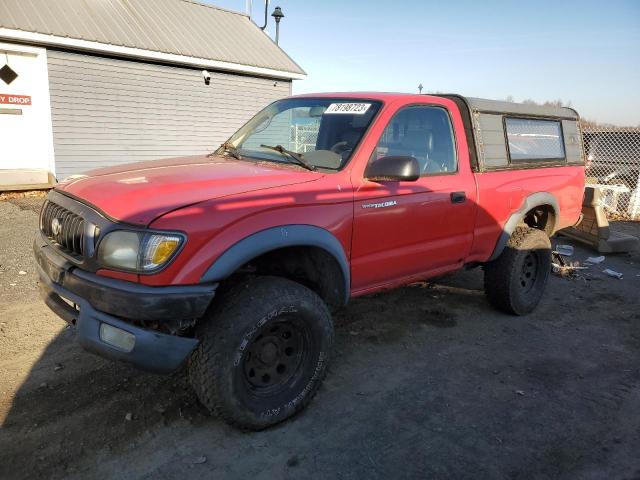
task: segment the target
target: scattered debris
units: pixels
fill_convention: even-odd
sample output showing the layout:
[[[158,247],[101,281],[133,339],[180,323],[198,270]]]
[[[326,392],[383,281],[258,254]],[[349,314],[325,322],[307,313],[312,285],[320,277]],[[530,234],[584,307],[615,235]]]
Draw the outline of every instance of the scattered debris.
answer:
[[[576,276],[578,270],[583,270],[588,269],[588,267],[580,266],[579,262],[569,262],[565,261],[563,257],[559,252],[553,251],[552,254],[552,271],[553,273],[563,277],[571,277]]]
[[[623,278],[623,274],[610,269],[606,269],[602,272],[611,277],[613,277],[618,279],[622,279]]]
[[[561,276],[576,276],[578,270],[585,270],[589,268],[584,266],[579,266],[578,261],[573,263],[564,265],[560,265],[552,262],[553,272]]]
[[[515,394],[519,395],[520,396],[525,396],[525,394],[523,390],[515,390]]]
[[[22,270],[21,270],[17,273],[20,275],[26,275],[27,273],[26,271]]]
[[[556,247],[556,251],[559,255],[566,256],[572,256],[574,253],[574,247],[570,245],[557,245]]]
[[[49,385],[45,382],[42,383],[38,386],[41,388],[47,388],[48,386]]]
[[[48,188],[44,190],[16,191],[18,192],[0,192],[0,201],[5,201],[13,199],[32,198],[43,198],[47,196],[49,190]]]
[[[190,464],[201,464],[206,463],[208,457],[204,456],[198,456],[196,457],[188,457],[184,459],[183,458],[183,463]]]
[[[54,370],[54,371],[58,371],[64,369],[64,366],[61,364],[59,363],[55,365]]]
[[[585,261],[585,263],[590,263],[588,264],[596,265],[601,263],[605,260],[605,256],[600,256],[596,257],[588,257]]]
[[[125,416],[125,421],[132,421],[133,417],[132,413],[130,412],[128,412]]]

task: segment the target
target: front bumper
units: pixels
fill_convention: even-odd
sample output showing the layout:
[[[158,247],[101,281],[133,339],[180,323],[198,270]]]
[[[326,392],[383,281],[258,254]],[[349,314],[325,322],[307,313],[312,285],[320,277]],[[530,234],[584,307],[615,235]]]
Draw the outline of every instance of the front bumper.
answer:
[[[136,325],[131,322],[150,321],[157,322],[196,319],[203,315],[214,296],[217,284],[186,286],[150,287],[134,283],[102,277],[78,269],[59,254],[38,234],[33,247],[40,277],[42,294],[46,304],[59,316],[76,327],[79,341],[85,349],[108,358],[126,361],[141,369],[163,373],[172,371],[179,367],[198,343],[197,339],[167,334]],[[125,351],[103,341],[99,335],[102,322],[135,335],[135,343],[131,351]]]

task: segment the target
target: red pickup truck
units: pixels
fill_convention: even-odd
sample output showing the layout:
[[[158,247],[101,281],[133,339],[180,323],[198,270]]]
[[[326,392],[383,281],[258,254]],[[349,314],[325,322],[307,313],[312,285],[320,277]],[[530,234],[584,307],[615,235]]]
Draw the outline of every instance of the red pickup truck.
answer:
[[[487,299],[502,311],[522,315],[534,310],[542,295],[550,272],[550,235],[579,221],[584,189],[584,164],[576,111],[566,108],[543,107],[446,95],[422,95],[379,93],[298,95],[271,103],[210,155],[146,162],[97,170],[60,183],[48,196],[40,215],[40,230],[34,245],[45,303],[76,328],[78,340],[87,350],[157,372],[174,371],[188,359],[190,380],[203,405],[240,428],[261,429],[290,417],[309,403],[325,375],[334,337],[330,311],[345,305],[350,298],[438,276],[466,267],[483,266]]]

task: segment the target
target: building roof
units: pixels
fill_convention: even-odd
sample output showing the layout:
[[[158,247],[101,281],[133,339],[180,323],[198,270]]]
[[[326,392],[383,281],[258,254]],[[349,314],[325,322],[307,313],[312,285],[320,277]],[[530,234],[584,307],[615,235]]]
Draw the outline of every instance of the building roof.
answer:
[[[304,78],[305,72],[254,23],[244,14],[189,0],[1,0],[0,4],[0,38],[111,54],[236,71],[280,78]]]

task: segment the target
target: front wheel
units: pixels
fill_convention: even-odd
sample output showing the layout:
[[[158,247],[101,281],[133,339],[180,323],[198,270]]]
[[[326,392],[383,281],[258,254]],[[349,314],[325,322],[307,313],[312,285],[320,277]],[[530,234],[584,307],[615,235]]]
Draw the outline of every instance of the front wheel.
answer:
[[[259,430],[283,421],[303,409],[315,394],[325,376],[334,336],[332,321],[327,307],[314,292],[295,282],[280,277],[255,277],[236,287],[221,298],[215,309],[197,329],[201,342],[190,358],[189,373],[191,383],[200,401],[211,411],[231,424],[244,429]]]
[[[529,227],[517,227],[512,234],[504,250],[496,260],[485,265],[485,292],[490,303],[500,310],[517,315],[524,315],[533,311],[540,301],[547,283],[551,267],[551,243],[545,232]]]

